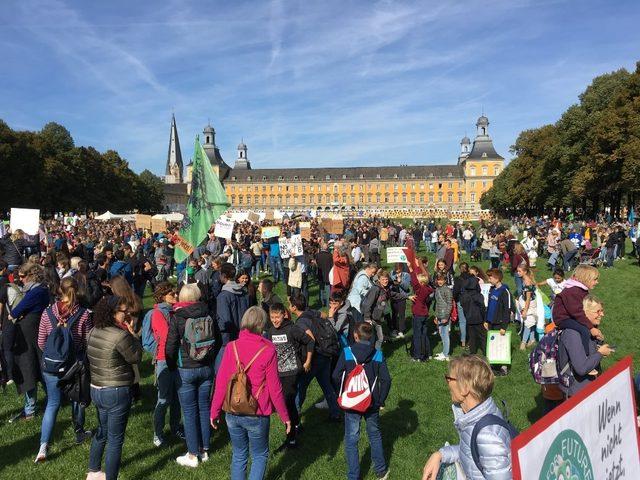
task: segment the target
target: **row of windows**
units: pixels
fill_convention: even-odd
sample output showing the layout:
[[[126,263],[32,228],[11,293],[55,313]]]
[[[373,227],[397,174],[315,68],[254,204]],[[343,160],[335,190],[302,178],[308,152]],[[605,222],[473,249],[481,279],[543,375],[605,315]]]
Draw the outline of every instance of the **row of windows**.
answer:
[[[489,171],[489,170],[488,166],[483,166],[481,170],[483,176],[487,176]],[[470,176],[476,176],[477,172],[475,166],[471,166],[470,169]],[[493,169],[493,175],[496,176],[498,175],[500,171],[500,167],[498,166],[494,166]]]
[[[291,192],[289,191],[298,192],[314,192],[316,189],[316,185],[276,185],[261,185],[246,186],[247,193],[272,192]],[[319,192],[323,191],[327,193],[339,193],[339,184],[332,185],[317,185],[317,191]],[[402,183],[402,190],[408,190],[409,186],[413,190],[419,189],[425,190],[425,184],[410,184]],[[365,189],[365,184],[359,184],[356,190],[356,185],[352,184],[348,186],[350,192],[358,190],[362,193]],[[232,193],[239,192],[243,192],[245,187],[232,185],[227,188]],[[379,185],[374,185],[375,190],[391,190],[391,184],[386,184]],[[447,186],[449,190],[454,189],[454,182],[448,182]],[[476,183],[472,181],[468,183],[471,189],[475,189]],[[429,190],[434,190],[435,184],[430,182],[428,185]],[[393,184],[393,191],[399,191],[399,184]],[[482,188],[486,189],[488,184],[487,181],[482,181]],[[457,188],[463,188],[463,182],[457,182]],[[438,183],[436,189],[442,189],[444,184]]]
[[[297,205],[318,204],[329,203],[333,202],[337,203],[341,201],[345,205],[349,199],[352,205],[356,204],[356,197],[360,204],[368,203],[372,203],[374,199],[374,194],[361,194],[357,197],[353,194],[349,196],[346,194],[339,195],[335,194],[319,195],[310,194],[307,198],[307,195],[280,195],[245,195],[231,195],[231,205],[283,205]],[[406,193],[401,195],[394,193],[394,195],[377,193],[375,196],[376,203],[397,203],[401,200],[404,204],[410,199],[413,204],[417,201],[424,202],[426,197],[424,193],[419,194],[419,198],[415,193],[410,194],[410,198]],[[454,202],[454,193],[448,192],[446,201],[450,203]],[[444,192],[438,192],[437,197],[438,202],[444,202]],[[434,202],[436,198],[433,192],[430,192],[427,197],[429,202]],[[476,192],[471,192],[469,199],[472,203],[476,201]],[[458,191],[457,202],[463,203],[463,194]]]

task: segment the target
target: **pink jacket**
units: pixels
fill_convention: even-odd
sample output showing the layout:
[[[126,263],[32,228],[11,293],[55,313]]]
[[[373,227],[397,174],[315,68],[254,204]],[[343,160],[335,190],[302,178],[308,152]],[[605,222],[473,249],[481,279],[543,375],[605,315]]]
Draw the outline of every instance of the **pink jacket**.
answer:
[[[242,365],[246,365],[263,346],[267,347],[256,359],[247,372],[254,398],[261,384],[266,380],[265,385],[257,399],[258,404],[257,415],[271,415],[275,409],[283,422],[290,421],[286,407],[277,368],[277,356],[275,347],[270,341],[245,329],[240,331],[239,339],[226,345],[221,363],[216,379],[210,414],[211,420],[215,420],[219,417],[226,394],[228,382],[237,370],[233,344],[236,343],[239,358]]]

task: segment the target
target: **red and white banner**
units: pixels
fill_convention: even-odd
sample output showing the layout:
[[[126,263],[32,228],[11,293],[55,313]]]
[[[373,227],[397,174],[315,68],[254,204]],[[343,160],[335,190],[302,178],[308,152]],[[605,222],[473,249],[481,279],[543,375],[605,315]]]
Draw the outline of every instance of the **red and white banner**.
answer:
[[[513,479],[518,480],[603,480],[640,479],[640,439],[638,430],[631,357],[625,357],[575,396],[567,400],[514,439],[512,443]]]

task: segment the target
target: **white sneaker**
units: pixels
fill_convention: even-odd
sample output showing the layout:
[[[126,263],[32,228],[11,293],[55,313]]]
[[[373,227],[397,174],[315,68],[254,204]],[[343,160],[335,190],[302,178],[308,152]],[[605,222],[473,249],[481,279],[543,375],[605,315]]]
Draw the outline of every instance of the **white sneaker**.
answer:
[[[192,468],[196,468],[198,465],[198,458],[197,456],[193,456],[188,453],[185,454],[185,455],[177,457],[176,460],[179,465]]]
[[[46,460],[47,452],[47,443],[42,443],[44,444],[41,444],[37,455],[34,461],[34,463],[38,463],[43,462]]]
[[[448,356],[444,356],[441,352],[434,357],[435,360],[440,361],[448,361],[449,359],[449,357]]]
[[[164,442],[163,439],[162,439],[156,435],[154,435],[153,442],[154,446],[156,447],[160,447],[162,446]]]
[[[397,333],[397,337],[400,338],[404,338],[405,336],[403,332],[400,331]]]
[[[324,401],[315,404],[315,408],[320,409],[327,410],[329,407],[326,399],[322,400]]]
[[[200,461],[203,462],[203,463],[208,461],[209,459],[209,457],[208,452],[205,451],[200,454]]]

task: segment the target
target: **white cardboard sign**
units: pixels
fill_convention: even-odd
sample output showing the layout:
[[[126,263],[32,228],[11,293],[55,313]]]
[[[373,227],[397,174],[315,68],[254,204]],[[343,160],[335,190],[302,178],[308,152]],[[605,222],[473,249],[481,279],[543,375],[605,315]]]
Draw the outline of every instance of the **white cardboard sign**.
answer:
[[[29,235],[36,235],[39,230],[39,225],[40,209],[11,208],[10,225],[11,231],[14,232],[19,228]]]
[[[232,239],[233,230],[235,222],[231,220],[222,219],[218,219],[215,224],[214,235],[217,237],[228,239]]]
[[[636,408],[631,374],[632,362],[631,357],[626,357],[608,370],[577,394],[556,408],[514,439],[511,445],[514,480],[545,480],[570,479],[591,480],[640,479],[640,443],[636,417]]]
[[[290,254],[294,256],[299,256],[304,254],[302,239],[300,234],[291,235],[291,237],[289,242]]]
[[[390,247],[386,249],[387,257],[387,263],[391,264],[394,263],[407,263],[407,257],[403,247]]]

